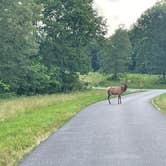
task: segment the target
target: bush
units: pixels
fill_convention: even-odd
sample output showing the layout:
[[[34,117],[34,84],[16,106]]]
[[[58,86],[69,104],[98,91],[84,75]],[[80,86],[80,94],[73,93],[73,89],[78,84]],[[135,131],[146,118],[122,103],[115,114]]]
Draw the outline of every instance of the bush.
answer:
[[[60,89],[60,82],[58,81],[56,73],[57,73],[57,69],[54,67],[52,67],[49,69],[45,66],[39,63],[35,64],[33,64],[28,72],[28,73],[25,78],[20,80],[19,84],[19,88],[17,90],[17,94],[21,95],[23,94],[27,95],[42,94],[46,93],[48,94],[58,92]]]
[[[72,91],[77,90],[83,89],[81,88],[83,87],[79,79],[79,75],[77,73],[73,72],[72,73],[67,71],[65,71],[64,73],[63,71],[62,78],[62,83],[61,87],[62,86],[61,90],[64,92]]]
[[[4,93],[9,92],[10,88],[10,86],[2,81],[1,79],[0,81],[0,93]]]

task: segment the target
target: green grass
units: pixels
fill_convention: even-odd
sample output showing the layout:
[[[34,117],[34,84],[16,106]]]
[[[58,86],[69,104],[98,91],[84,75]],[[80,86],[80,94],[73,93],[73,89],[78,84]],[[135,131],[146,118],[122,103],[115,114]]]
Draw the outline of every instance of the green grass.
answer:
[[[86,85],[90,87],[106,87],[111,86],[118,85],[127,80],[129,83],[129,88],[146,89],[165,89],[166,87],[166,82],[165,84],[161,82],[161,79],[159,75],[155,75],[141,74],[129,74],[131,73],[125,74],[120,74],[120,80],[116,81],[111,80],[112,75],[105,75],[95,72],[97,73],[90,73],[87,75],[80,75],[80,80]]]
[[[67,121],[83,108],[86,106],[98,101],[100,101],[106,98],[105,91],[97,90],[92,90],[84,92],[77,92],[70,94],[60,94],[40,96],[28,97],[20,97],[18,98],[1,100],[0,103],[0,166],[12,166],[17,164],[19,160],[43,140],[48,137],[48,135],[63,125]]]
[[[157,97],[153,100],[153,103],[159,107],[161,111],[166,113],[166,94],[163,94]]]

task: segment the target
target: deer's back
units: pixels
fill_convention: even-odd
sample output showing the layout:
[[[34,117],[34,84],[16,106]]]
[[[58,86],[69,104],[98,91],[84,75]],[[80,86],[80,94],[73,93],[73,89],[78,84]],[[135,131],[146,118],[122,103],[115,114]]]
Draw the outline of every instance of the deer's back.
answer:
[[[120,87],[111,87],[108,89],[108,93],[113,94],[121,94],[122,92],[122,88]]]

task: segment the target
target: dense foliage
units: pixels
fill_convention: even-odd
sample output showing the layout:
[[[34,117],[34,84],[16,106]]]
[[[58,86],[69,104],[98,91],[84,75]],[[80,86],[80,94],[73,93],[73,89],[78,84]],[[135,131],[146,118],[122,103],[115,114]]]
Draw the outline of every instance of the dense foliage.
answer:
[[[38,44],[36,40],[36,36],[35,23],[38,18],[40,18],[40,8],[38,5],[34,4],[32,0],[21,1],[13,0],[2,0],[0,3],[0,60],[1,58],[0,65],[0,77],[1,83],[6,84],[6,86],[1,86],[1,92],[6,91],[14,91],[18,93],[24,84],[30,84],[25,79],[27,75],[31,70],[30,65],[31,67],[33,57],[37,52],[38,48]]]
[[[105,47],[102,48],[102,54],[100,60],[100,70],[105,73],[114,74],[112,77],[114,79],[118,79],[118,73],[123,73],[128,70],[128,71],[132,72],[148,74],[157,74],[162,75],[162,79],[161,76],[158,81],[162,83],[166,83],[166,67],[165,69],[166,63],[166,0],[162,0],[157,3],[151,8],[144,12],[141,16],[133,26],[127,33],[122,29],[116,31],[114,35],[109,38],[105,40]]]
[[[90,71],[100,71],[104,73],[112,74],[111,79],[118,79],[118,75],[127,71],[140,73],[157,74],[163,75],[162,81],[165,82],[166,68],[165,69],[166,61],[166,1],[164,0],[159,2],[153,7],[147,10],[137,21],[133,26],[130,31],[120,28],[109,38],[105,38],[106,28],[105,21],[101,18],[93,8],[93,0],[6,0],[1,0],[0,3],[0,87],[0,93],[15,93],[20,95],[24,94],[28,95],[35,94],[61,92],[65,92],[82,88],[79,78],[79,73],[86,74]]]
[[[126,72],[127,71],[130,60],[131,54],[131,44],[129,38],[128,33],[125,29],[121,28],[117,29],[119,30],[116,30],[115,34],[106,40],[106,43],[102,58],[101,59],[101,70],[105,73],[113,73],[113,79],[118,79],[118,73]]]
[[[165,65],[166,67],[166,2],[165,0],[158,3],[153,7],[145,12],[138,20],[137,22],[132,29],[130,33],[130,37],[133,48],[132,60],[132,64],[130,67],[131,70],[135,70],[137,72],[155,74],[163,74],[163,78],[165,79],[166,70]]]
[[[49,93],[60,91],[66,91],[81,87],[80,85],[77,72],[85,73],[89,71],[91,67],[91,58],[87,52],[87,46],[91,41],[95,40],[97,41],[101,39],[105,33],[105,27],[102,18],[97,16],[96,12],[92,9],[92,0],[54,0],[50,1],[34,0],[2,0],[0,3],[0,61],[0,93],[9,92],[14,92],[18,94],[26,94]]]

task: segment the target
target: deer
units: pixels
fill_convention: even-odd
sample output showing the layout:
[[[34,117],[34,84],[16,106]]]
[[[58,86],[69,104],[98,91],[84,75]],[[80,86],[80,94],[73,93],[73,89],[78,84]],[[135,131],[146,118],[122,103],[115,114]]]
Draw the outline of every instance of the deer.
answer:
[[[127,83],[124,83],[120,86],[115,86],[109,87],[108,91],[107,89],[108,96],[108,100],[109,104],[111,104],[110,97],[112,95],[118,95],[118,104],[122,104],[121,97],[122,93],[123,93],[127,90],[128,86]]]

